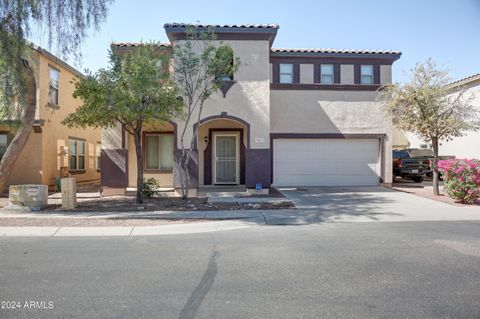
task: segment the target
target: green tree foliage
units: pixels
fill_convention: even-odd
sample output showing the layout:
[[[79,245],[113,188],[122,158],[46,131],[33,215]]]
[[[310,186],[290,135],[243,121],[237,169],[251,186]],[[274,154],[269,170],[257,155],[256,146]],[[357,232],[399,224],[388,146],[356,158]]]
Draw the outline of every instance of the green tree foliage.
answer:
[[[401,130],[414,133],[423,140],[431,142],[435,156],[433,167],[434,194],[439,195],[438,180],[438,170],[437,166],[439,142],[450,140],[463,135],[466,131],[480,129],[480,113],[471,103],[471,96],[468,96],[466,88],[450,85],[451,81],[446,71],[438,70],[435,63],[430,59],[422,63],[418,63],[412,71],[410,82],[403,84],[395,84],[384,86],[381,91],[381,97],[385,103],[385,112],[392,120],[394,125]]]
[[[35,80],[31,65],[34,61],[30,58],[31,46],[26,40],[33,35],[40,38],[46,36],[50,48],[54,48],[63,58],[71,57],[80,58],[80,49],[89,29],[98,29],[107,16],[108,7],[114,0],[0,0],[0,119],[15,123],[15,136],[8,147],[0,163],[0,193],[3,192],[16,160],[27,142],[33,126],[36,105],[35,96],[30,96],[35,94]]]
[[[169,56],[156,43],[146,43],[121,54],[110,53],[110,64],[108,69],[100,69],[96,74],[89,74],[75,83],[74,97],[78,97],[83,101],[83,105],[64,119],[63,124],[72,127],[113,127],[119,124],[130,134],[134,137],[137,162],[137,203],[143,202],[143,172],[144,160],[141,139],[142,130],[145,123],[153,121],[165,122],[181,115],[182,106],[169,72]]]
[[[227,44],[216,41],[214,29],[202,30],[195,26],[187,28],[187,36],[185,41],[178,43],[174,46],[174,80],[184,104],[184,126],[179,136],[180,140],[180,156],[179,161],[180,179],[183,199],[187,198],[190,184],[188,169],[192,159],[192,152],[196,147],[199,124],[206,101],[215,92],[231,79],[240,66],[239,58],[233,59],[233,49]],[[193,133],[190,139],[186,139],[186,132],[193,126]]]

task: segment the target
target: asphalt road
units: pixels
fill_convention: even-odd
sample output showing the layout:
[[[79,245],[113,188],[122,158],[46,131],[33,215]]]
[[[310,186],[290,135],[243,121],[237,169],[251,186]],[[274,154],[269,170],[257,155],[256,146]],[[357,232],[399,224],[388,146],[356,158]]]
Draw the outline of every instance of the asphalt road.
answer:
[[[303,226],[266,226],[207,234],[127,238],[0,238],[0,301],[16,301],[22,306],[16,309],[0,309],[0,318],[321,318],[480,318],[480,222],[384,222],[386,223],[322,224]],[[27,309],[24,302],[35,301],[46,309]]]

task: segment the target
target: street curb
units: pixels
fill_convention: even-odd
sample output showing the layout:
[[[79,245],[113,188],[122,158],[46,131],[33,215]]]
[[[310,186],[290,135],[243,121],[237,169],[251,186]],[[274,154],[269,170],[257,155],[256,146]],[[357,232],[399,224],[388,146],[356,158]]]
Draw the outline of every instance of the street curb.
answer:
[[[258,226],[260,221],[258,218],[252,219],[216,221],[208,222],[168,225],[146,226],[124,226],[102,227],[62,227],[40,226],[18,227],[0,227],[0,237],[82,237],[129,237],[170,235],[204,233],[248,228]],[[261,220],[264,223],[263,217]]]

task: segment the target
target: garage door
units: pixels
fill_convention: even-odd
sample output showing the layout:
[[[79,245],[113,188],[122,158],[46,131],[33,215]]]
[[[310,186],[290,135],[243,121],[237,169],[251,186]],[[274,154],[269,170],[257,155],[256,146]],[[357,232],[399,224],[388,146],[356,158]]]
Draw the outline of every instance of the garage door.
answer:
[[[379,161],[379,139],[275,139],[273,145],[274,149],[273,168],[273,183],[277,186],[343,186],[366,185],[378,185],[380,168]]]

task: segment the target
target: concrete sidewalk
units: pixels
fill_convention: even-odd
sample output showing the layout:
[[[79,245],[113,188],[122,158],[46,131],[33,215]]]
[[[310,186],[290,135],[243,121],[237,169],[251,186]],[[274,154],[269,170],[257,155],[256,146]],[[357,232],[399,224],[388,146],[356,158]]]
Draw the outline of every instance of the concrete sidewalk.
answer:
[[[480,206],[464,207],[455,206],[405,193],[379,187],[344,187],[342,188],[310,188],[300,191],[291,190],[283,192],[285,196],[295,204],[296,209],[260,210],[203,211],[103,212],[75,212],[67,213],[49,212],[27,213],[0,211],[0,218],[74,218],[133,219],[193,219],[202,221],[198,223],[173,224],[150,226],[75,227],[50,227],[47,223],[45,227],[0,227],[0,236],[136,236],[197,233],[237,229],[256,226],[275,225],[304,225],[330,223],[395,222],[422,221],[480,221]]]
[[[165,235],[172,235],[215,232],[240,229],[257,226],[261,224],[261,220],[248,219],[250,220],[238,220],[216,221],[197,223],[151,226],[119,227],[0,227],[0,237],[26,237],[30,236],[35,237],[81,237],[86,236],[95,237],[99,236],[120,237],[148,236]]]

